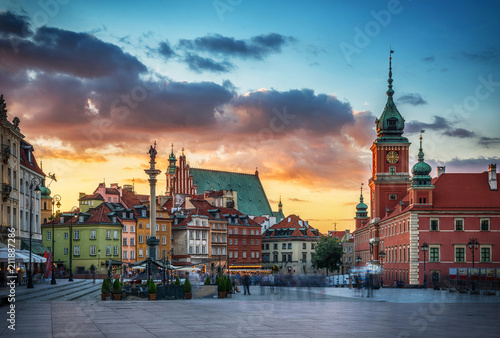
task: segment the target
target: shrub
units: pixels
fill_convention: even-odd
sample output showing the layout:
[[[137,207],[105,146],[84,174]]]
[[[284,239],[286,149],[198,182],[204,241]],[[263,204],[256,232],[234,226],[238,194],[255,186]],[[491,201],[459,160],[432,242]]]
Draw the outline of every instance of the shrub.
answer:
[[[226,286],[225,286],[226,284],[223,278],[221,278],[219,279],[218,288],[219,292],[225,292],[226,290]]]
[[[181,284],[180,280],[178,276],[176,276],[175,283],[173,284],[177,285],[181,285]]]
[[[156,294],[157,290],[156,285],[154,281],[155,280],[151,280],[149,281],[148,290],[149,294]]]
[[[233,286],[232,283],[230,276],[227,276],[227,284],[226,291],[232,291]]]
[[[215,284],[219,285],[220,281],[220,279],[218,275],[216,275]]]
[[[115,280],[113,284],[113,293],[117,294],[121,294],[122,290],[122,287],[119,279],[115,279]]]
[[[209,276],[207,276],[205,280],[204,285],[210,285],[211,281]]]
[[[191,284],[188,278],[186,278],[186,279],[183,286],[184,288],[184,292],[186,293],[190,293],[191,291]]]
[[[109,288],[109,283],[107,278],[105,278],[104,280],[103,278],[101,289],[101,293],[104,294],[108,294],[109,292],[110,286]]]

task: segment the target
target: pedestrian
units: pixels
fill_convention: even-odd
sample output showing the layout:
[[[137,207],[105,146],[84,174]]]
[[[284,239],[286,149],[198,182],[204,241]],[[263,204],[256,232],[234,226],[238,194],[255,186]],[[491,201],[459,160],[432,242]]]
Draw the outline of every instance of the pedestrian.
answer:
[[[242,282],[244,289],[244,295],[246,295],[248,291],[248,296],[249,295],[251,295],[250,292],[249,287],[251,282],[250,278],[248,274],[245,274],[243,277]]]
[[[274,294],[274,283],[275,283],[274,279],[274,275],[271,273],[269,276],[270,293],[273,294]]]

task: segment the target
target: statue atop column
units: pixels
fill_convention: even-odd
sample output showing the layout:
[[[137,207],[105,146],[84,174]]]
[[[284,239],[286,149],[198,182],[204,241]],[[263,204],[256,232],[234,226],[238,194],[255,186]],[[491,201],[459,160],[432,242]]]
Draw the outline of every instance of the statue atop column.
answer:
[[[151,145],[149,150],[148,153],[150,156],[150,163],[155,163],[155,159],[157,154],[156,145],[156,140],[154,143],[154,147]]]

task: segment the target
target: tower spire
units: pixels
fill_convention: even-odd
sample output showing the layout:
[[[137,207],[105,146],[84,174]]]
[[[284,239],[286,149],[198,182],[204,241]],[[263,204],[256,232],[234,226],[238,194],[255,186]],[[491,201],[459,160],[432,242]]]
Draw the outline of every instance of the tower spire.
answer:
[[[389,72],[388,85],[388,89],[387,94],[390,100],[392,101],[393,99],[394,90],[391,88],[393,87],[392,84],[393,81],[392,76],[392,54],[395,52],[391,49],[390,48],[389,65]]]

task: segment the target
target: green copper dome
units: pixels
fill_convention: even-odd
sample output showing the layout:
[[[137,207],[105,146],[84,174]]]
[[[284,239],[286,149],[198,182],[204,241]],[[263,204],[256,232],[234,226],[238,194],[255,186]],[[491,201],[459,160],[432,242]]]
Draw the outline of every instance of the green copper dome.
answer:
[[[367,217],[367,212],[368,206],[364,203],[364,199],[362,193],[362,189],[361,187],[360,202],[356,207],[356,217]]]
[[[42,186],[40,189],[41,198],[50,198],[51,190],[49,188]]]
[[[412,181],[412,186],[429,186],[432,178],[429,175],[432,170],[431,166],[424,161],[424,155],[422,147],[422,136],[420,136],[420,146],[418,156],[418,162],[413,166],[412,171],[413,176]]]

